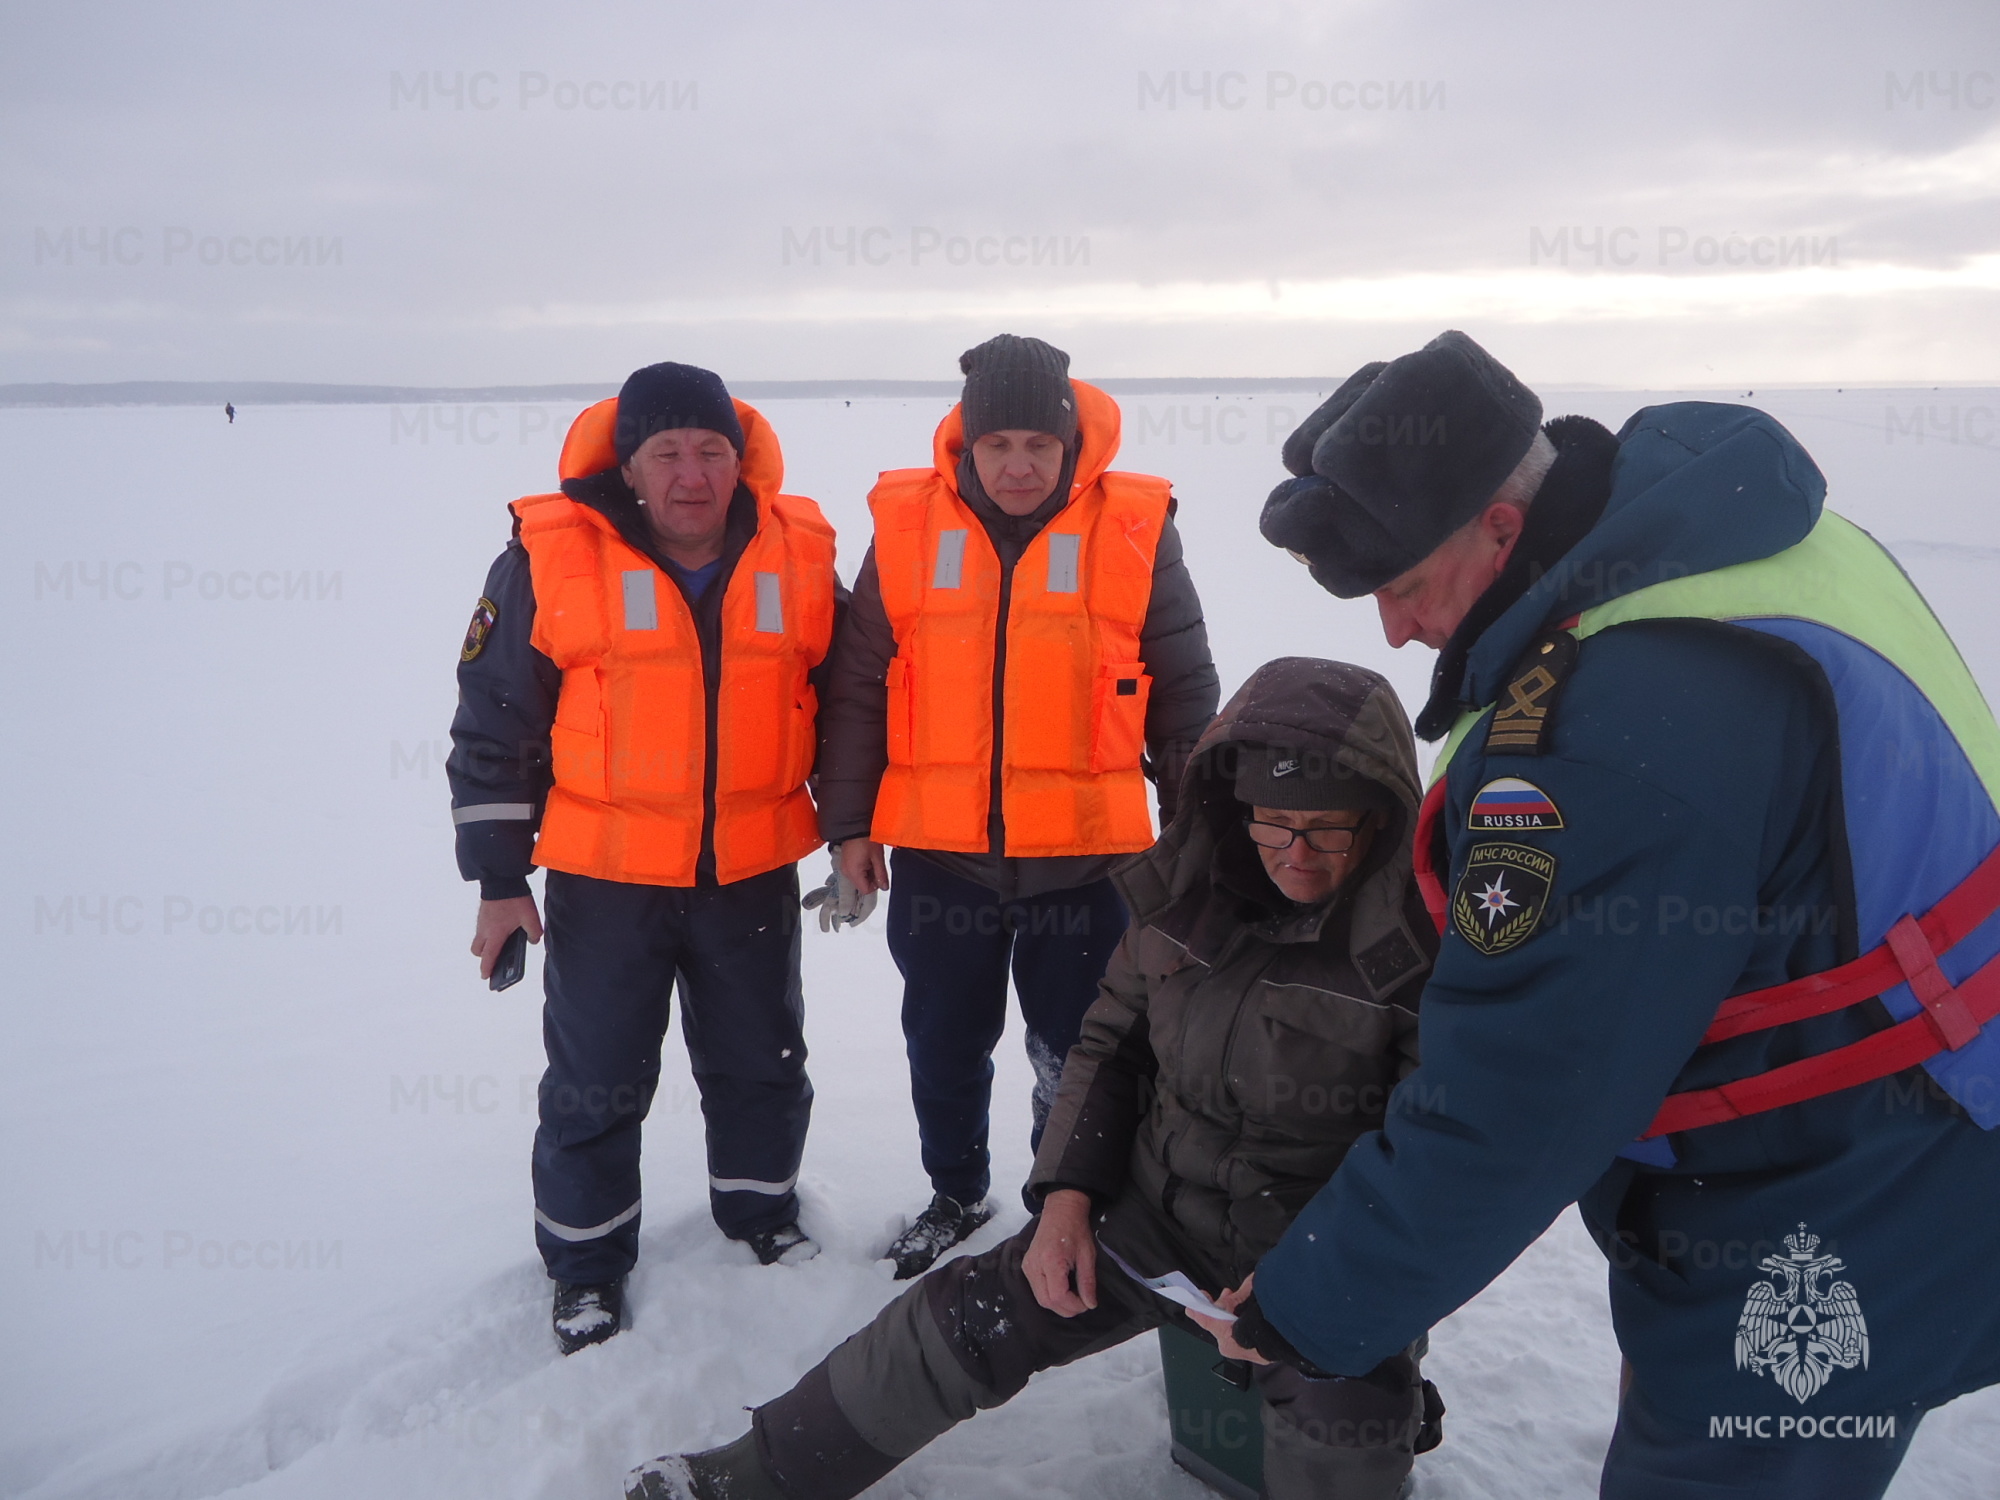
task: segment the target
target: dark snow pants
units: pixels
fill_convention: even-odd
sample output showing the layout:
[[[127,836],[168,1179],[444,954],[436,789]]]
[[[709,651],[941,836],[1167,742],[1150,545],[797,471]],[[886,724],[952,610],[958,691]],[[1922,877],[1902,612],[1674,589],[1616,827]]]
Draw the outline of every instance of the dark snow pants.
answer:
[[[960,1257],[931,1271],[804,1377],[790,1392],[753,1412],[753,1431],[760,1465],[793,1500],[844,1500],[862,1491],[952,1426],[1019,1393],[1033,1374],[1120,1344],[1170,1320],[1206,1339],[1176,1306],[1159,1298],[1098,1256],[1098,1308],[1066,1319],[1037,1304],[1021,1267],[1037,1222],[986,1254]],[[1359,1379],[1310,1380],[1286,1366],[1251,1367],[1264,1407],[1265,1493],[1272,1500],[1389,1500],[1398,1493],[1426,1427],[1426,1392],[1414,1347]]]
[[[536,1239],[551,1278],[572,1283],[614,1282],[635,1264],[639,1232],[641,1126],[654,1100],[673,991],[681,990],[682,1026],[705,1123],[711,1208],[719,1228],[735,1239],[797,1218],[796,1182],[813,1097],[805,1065],[797,874],[789,865],[730,885],[676,888],[607,881],[555,871],[547,873],[544,1035],[549,1065],[540,1086],[540,1119],[533,1150]]]
[[[1038,1147],[1068,1052],[1079,1038],[1082,1016],[1096,998],[1100,979],[1129,922],[1125,907],[1108,879],[1004,903],[993,890],[955,876],[925,859],[897,851],[890,890],[888,945],[904,981],[902,1016],[923,1164],[935,1190],[968,1205],[985,1197],[990,1186],[989,1117],[994,1050],[1004,1032],[1010,967],[1025,1023],[1027,1052],[1035,1070],[1031,1147]]]
[[[1896,1413],[1894,1436],[1874,1439],[1799,1437],[1766,1440],[1713,1438],[1657,1413],[1636,1383],[1624,1397],[1600,1481],[1600,1500],[1880,1500],[1905,1455],[1925,1409],[1913,1406]]]

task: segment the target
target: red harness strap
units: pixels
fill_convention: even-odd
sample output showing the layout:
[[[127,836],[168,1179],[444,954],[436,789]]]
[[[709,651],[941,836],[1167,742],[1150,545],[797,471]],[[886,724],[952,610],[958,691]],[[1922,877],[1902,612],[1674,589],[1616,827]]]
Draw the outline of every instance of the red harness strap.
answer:
[[[2000,1011],[2000,955],[1954,987],[1939,969],[1938,955],[1949,951],[2000,910],[2000,847],[1920,919],[1905,915],[1892,926],[1881,945],[1846,965],[1724,1000],[1702,1039],[1702,1046],[1844,1009],[1907,982],[1922,1008],[1916,1016],[1854,1043],[1743,1080],[1668,1096],[1643,1139],[1750,1116],[1884,1078],[1969,1043]],[[1449,903],[1434,857],[1438,823],[1445,807],[1446,779],[1441,776],[1429,789],[1420,808],[1413,844],[1413,870],[1426,907],[1442,935]]]
[[[1446,778],[1441,775],[1427,792],[1420,807],[1414,838],[1412,857],[1415,877],[1425,905],[1441,936],[1445,929],[1448,903],[1442,879],[1434,863],[1435,838],[1439,819],[1445,806]]]
[[[1702,1041],[1706,1044],[1838,1010],[1867,999],[1908,980],[1924,1000],[1914,975],[1936,975],[1932,991],[1949,990],[1930,955],[1952,949],[2000,908],[2000,848],[1996,850],[1919,922],[1906,916],[1898,922],[1882,945],[1848,964],[1772,987],[1735,996],[1723,1002]],[[1915,962],[1905,964],[1896,946],[1899,942]],[[1954,1048],[1970,1038],[1952,1041]]]
[[[1842,1009],[1907,982],[1923,1009],[1908,1020],[1849,1045],[1742,1080],[1667,1097],[1645,1138],[1753,1115],[1883,1078],[1972,1041],[1984,1023],[2000,1014],[2000,956],[1954,987],[1938,968],[1937,955],[1955,946],[2000,909],[2000,848],[1996,850],[1921,920],[1905,915],[1891,928],[1882,945],[1846,965],[1725,1001],[1702,1040],[1703,1045]]]

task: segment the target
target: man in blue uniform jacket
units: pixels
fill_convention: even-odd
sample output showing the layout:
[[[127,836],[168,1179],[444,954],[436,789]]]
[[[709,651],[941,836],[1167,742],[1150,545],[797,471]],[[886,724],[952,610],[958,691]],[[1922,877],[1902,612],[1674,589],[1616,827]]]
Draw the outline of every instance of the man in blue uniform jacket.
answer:
[[[1422,1065],[1246,1284],[1231,1347],[1333,1376],[1362,1376],[1481,1291],[1573,1201],[1607,1255],[1616,1333],[1631,1371],[1601,1485],[1616,1500],[1759,1495],[1831,1500],[1882,1495],[1925,1411],[2000,1379],[2000,1302],[1984,1292],[2000,1237],[2000,917],[2000,731],[1948,638],[1885,551],[1822,504],[1825,480],[1791,434],[1758,410],[1690,401],[1642,409],[1616,434],[1577,416],[1542,424],[1540,401],[1474,341],[1454,331],[1400,360],[1363,367],[1292,438],[1261,528],[1341,598],[1375,597],[1391,645],[1419,640],[1441,652],[1419,735],[1451,735],[1417,840],[1444,946],[1422,1000]]]

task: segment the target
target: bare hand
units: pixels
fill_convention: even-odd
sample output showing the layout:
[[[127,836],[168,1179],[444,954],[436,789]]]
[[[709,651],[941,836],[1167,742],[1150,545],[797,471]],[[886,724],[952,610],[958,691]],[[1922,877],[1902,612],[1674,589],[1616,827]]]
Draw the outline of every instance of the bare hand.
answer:
[[[1090,1195],[1074,1189],[1057,1189],[1046,1196],[1034,1239],[1021,1267],[1040,1306],[1067,1319],[1097,1307],[1096,1246],[1090,1223]]]
[[[839,854],[841,874],[864,896],[887,889],[890,883],[886,852],[883,845],[867,838],[853,837],[842,841]]]
[[[1190,1312],[1190,1317],[1214,1338],[1220,1353],[1226,1358],[1267,1366],[1271,1361],[1254,1350],[1238,1345],[1233,1336],[1234,1323]],[[1252,1272],[1237,1289],[1224,1291],[1215,1300],[1223,1310],[1232,1312],[1252,1295],[1254,1276]]]
[[[543,930],[534,898],[531,894],[513,898],[480,902],[471,952],[481,960],[480,974],[483,979],[490,979],[502,946],[516,928],[526,928],[530,943],[540,944]]]

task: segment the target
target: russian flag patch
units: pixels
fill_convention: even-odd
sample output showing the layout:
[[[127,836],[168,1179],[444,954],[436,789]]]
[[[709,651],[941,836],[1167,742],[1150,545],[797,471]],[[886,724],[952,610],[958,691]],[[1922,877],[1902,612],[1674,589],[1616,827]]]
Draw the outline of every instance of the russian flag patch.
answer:
[[[1471,831],[1532,830],[1560,830],[1565,826],[1562,816],[1551,798],[1537,786],[1521,778],[1507,777],[1493,780],[1481,788],[1471,803],[1468,826]]]

